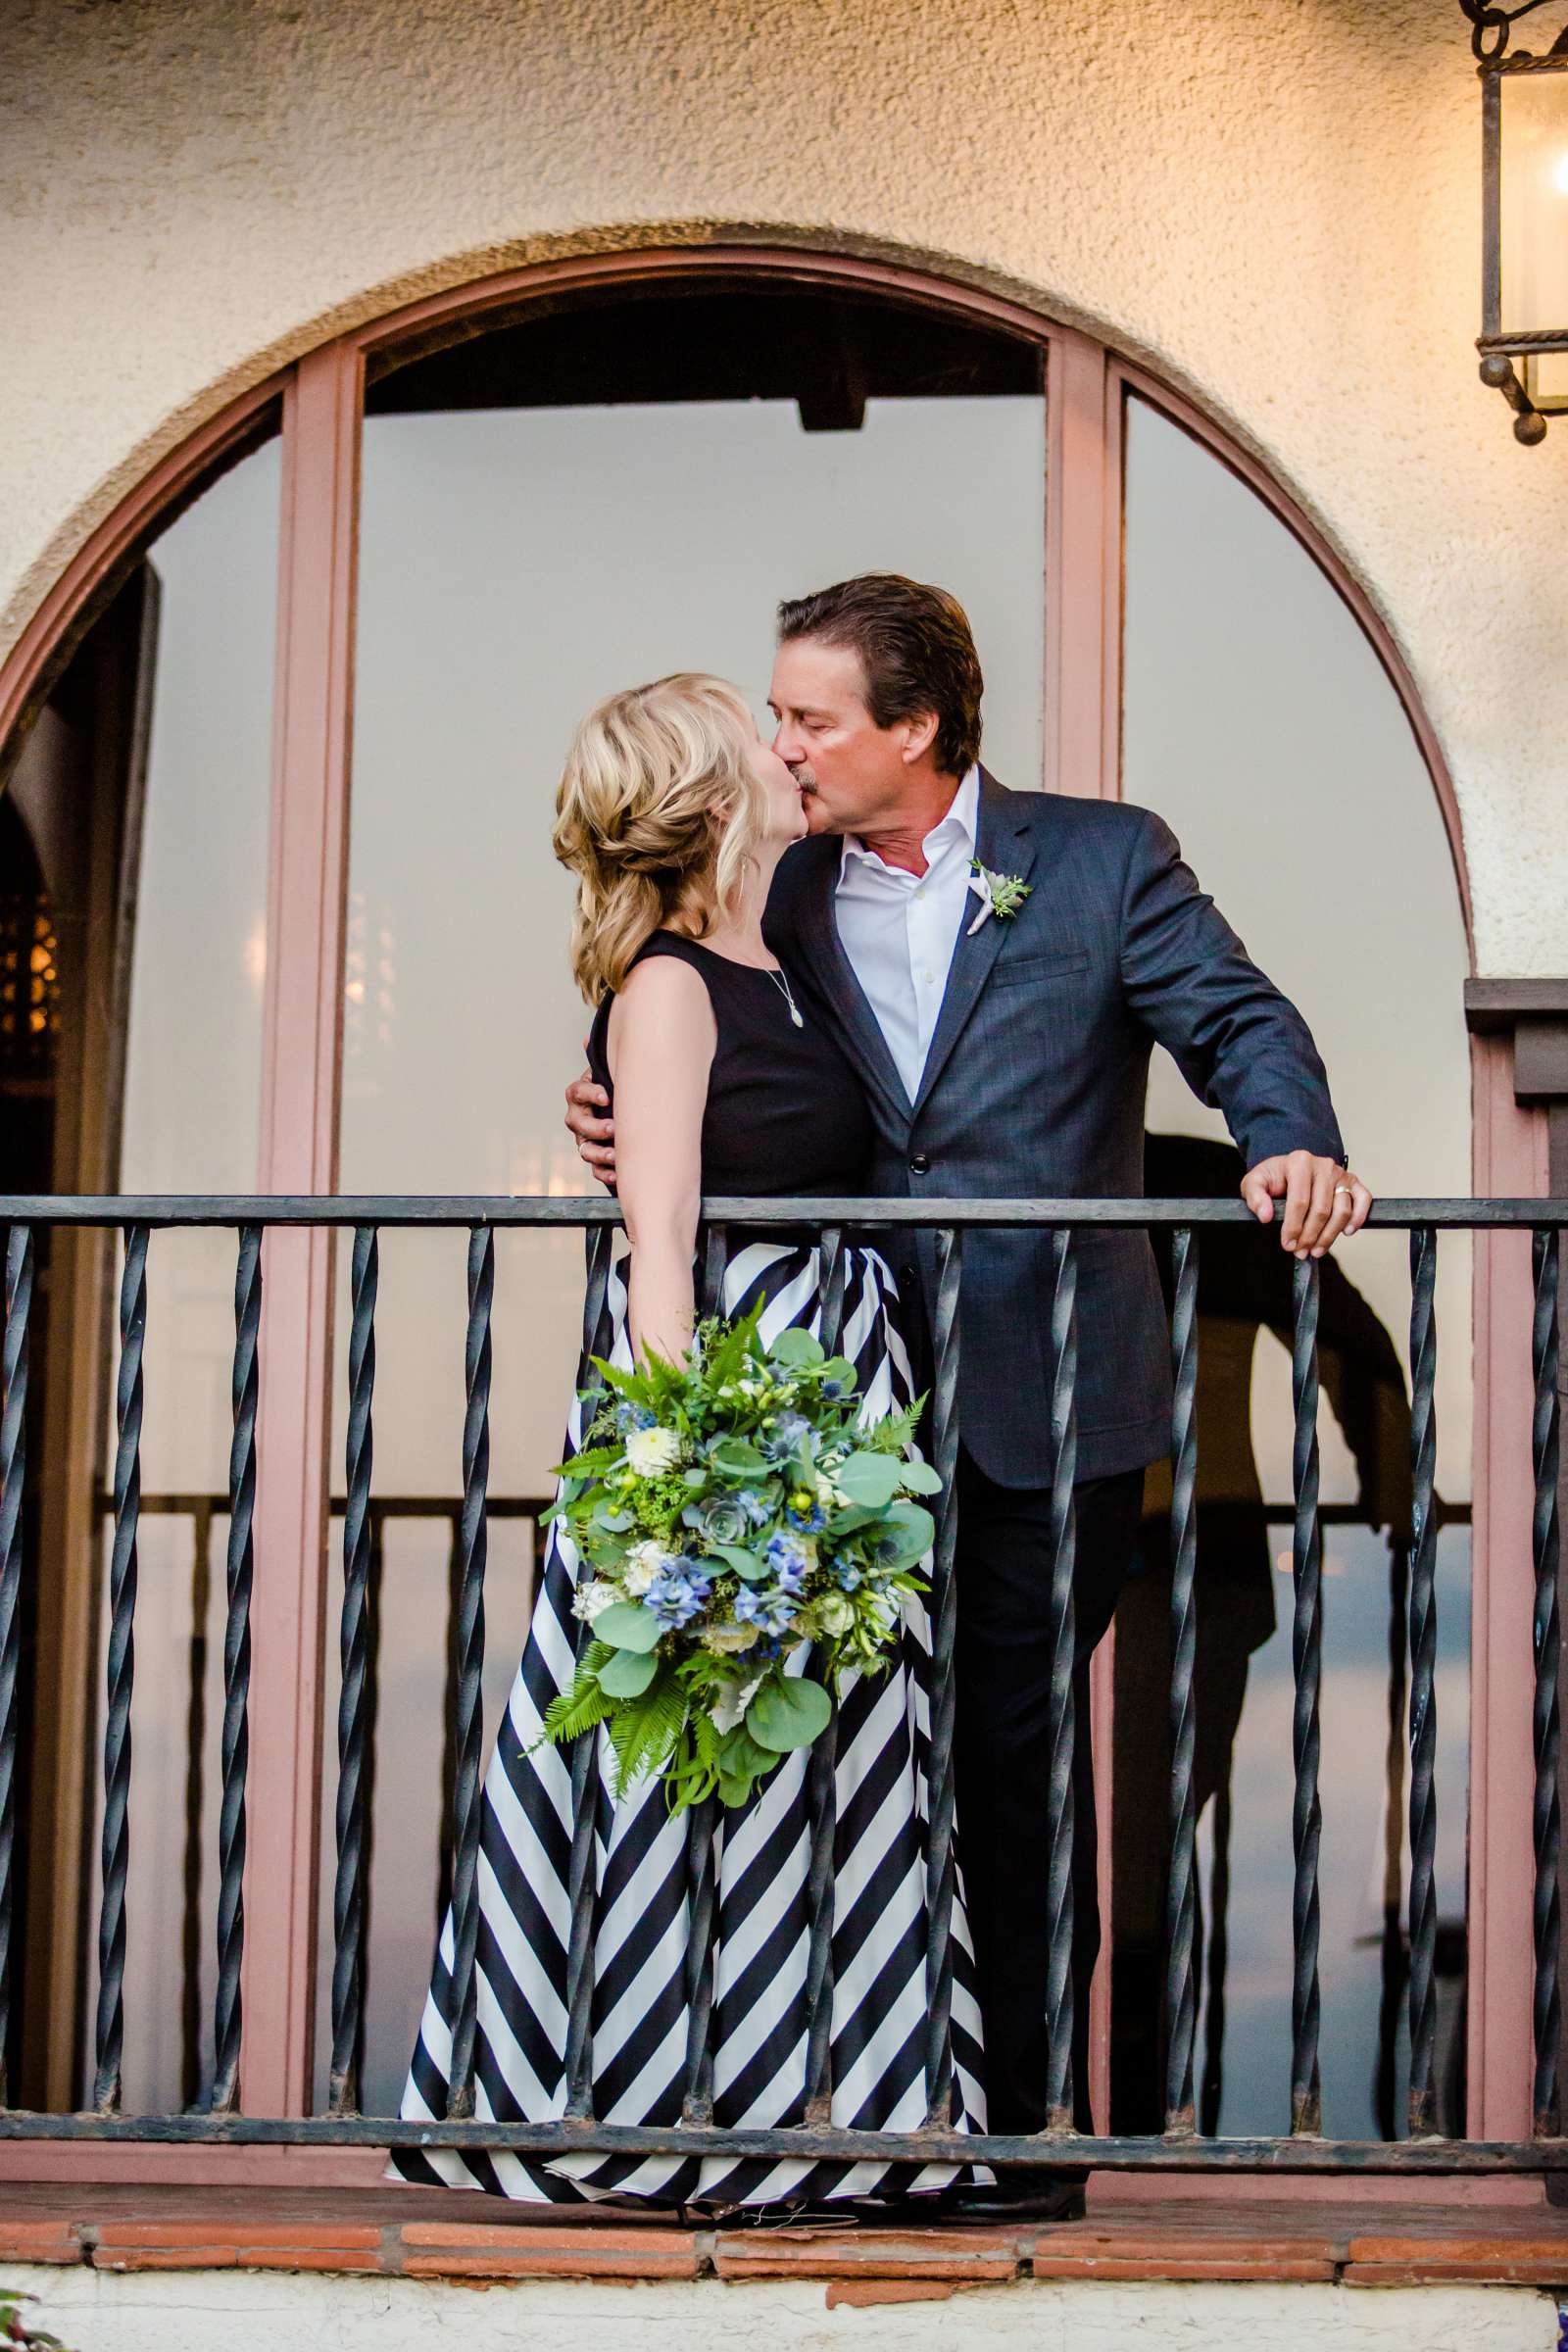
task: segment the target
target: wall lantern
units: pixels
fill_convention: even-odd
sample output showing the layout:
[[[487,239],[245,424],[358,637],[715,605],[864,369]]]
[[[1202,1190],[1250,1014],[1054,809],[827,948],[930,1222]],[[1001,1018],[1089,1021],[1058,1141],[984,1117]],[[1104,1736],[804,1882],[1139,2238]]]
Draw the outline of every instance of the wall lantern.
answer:
[[[1483,331],[1478,340],[1482,381],[1502,391],[1514,413],[1514,435],[1528,446],[1544,439],[1547,416],[1568,412],[1568,25],[1544,55],[1508,50],[1513,24],[1548,1],[1531,0],[1508,7],[1459,0],[1471,27],[1482,91],[1483,144]]]

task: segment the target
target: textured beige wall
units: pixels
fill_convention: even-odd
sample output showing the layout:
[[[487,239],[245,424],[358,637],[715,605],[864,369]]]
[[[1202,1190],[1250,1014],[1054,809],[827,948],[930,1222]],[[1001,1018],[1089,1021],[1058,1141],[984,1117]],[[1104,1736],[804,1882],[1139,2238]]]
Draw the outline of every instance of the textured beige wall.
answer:
[[[1568,971],[1568,422],[1533,452],[1515,445],[1502,402],[1477,383],[1478,104],[1463,27],[1446,0],[0,0],[0,652],[89,527],[147,465],[225,398],[338,327],[420,292],[546,252],[748,231],[935,260],[1100,331],[1190,390],[1261,453],[1320,521],[1394,626],[1445,745],[1462,806],[1484,972]],[[1310,810],[1281,810],[1282,843]]]
[[[1324,2283],[1027,2282],[963,2288],[955,2299],[829,2309],[821,2280],[595,2282],[538,2278],[499,2282],[477,2295],[467,2282],[250,2271],[117,2274],[106,2269],[5,2266],[4,2282],[38,2298],[30,2319],[87,2352],[206,2352],[226,2343],[330,2345],[337,2352],[415,2352],[460,2342],[477,2352],[536,2352],[540,2346],[591,2345],[595,2352],[634,2352],[679,2345],[687,2352],[943,2352],[981,2344],[999,2352],[1113,2352],[1155,2343],[1178,2352],[1253,2352],[1256,2345],[1288,2344],[1299,2352],[1401,2352],[1413,2344],[1444,2352],[1484,2344],[1487,2352],[1546,2352],[1557,2341],[1555,2301],[1533,2288],[1488,2285],[1361,2288]]]

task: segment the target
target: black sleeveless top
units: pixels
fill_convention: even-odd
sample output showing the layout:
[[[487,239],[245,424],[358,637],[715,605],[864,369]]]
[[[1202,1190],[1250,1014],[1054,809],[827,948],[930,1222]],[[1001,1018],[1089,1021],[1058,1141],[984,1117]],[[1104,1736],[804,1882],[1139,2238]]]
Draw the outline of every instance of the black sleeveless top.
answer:
[[[696,970],[708,989],[718,1031],[701,1137],[703,1193],[733,1196],[852,1195],[867,1190],[874,1131],[865,1095],[848,1057],[796,992],[804,1025],[795,1027],[780,982],[765,969],[739,964],[693,940],[660,929],[639,950],[632,966],[652,956],[673,956]],[[613,1095],[606,1049],[612,995],[606,995],[594,1019],[587,1051],[592,1077]]]

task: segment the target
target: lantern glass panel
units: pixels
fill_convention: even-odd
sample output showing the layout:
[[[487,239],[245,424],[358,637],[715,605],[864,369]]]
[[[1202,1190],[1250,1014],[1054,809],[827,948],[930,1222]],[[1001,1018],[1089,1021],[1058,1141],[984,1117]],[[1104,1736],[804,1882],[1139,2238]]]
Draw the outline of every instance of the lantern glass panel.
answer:
[[[1501,123],[1501,326],[1506,335],[1568,330],[1568,57],[1560,65],[1500,76]],[[1528,390],[1539,409],[1568,410],[1568,351],[1529,356],[1520,368]]]

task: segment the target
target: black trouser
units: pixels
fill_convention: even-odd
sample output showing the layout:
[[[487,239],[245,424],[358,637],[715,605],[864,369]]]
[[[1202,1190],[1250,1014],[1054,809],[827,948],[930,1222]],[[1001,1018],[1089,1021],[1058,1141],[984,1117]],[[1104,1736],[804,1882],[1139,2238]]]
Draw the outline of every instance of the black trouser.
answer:
[[[984,2029],[989,2129],[998,2133],[1032,2133],[1046,2125],[1046,1998],[1049,1927],[1046,1823],[1051,1665],[1049,1490],[1000,1488],[960,1448],[957,1477],[956,1784],[959,1841]],[[1134,1553],[1145,1475],[1141,1469],[1077,1483],[1075,1578],[1076,1697],[1073,1863],[1074,2105],[1079,2129],[1089,2131],[1088,1992],[1100,1944],[1096,1824],[1089,1697],[1089,1658],[1109,1624]]]

